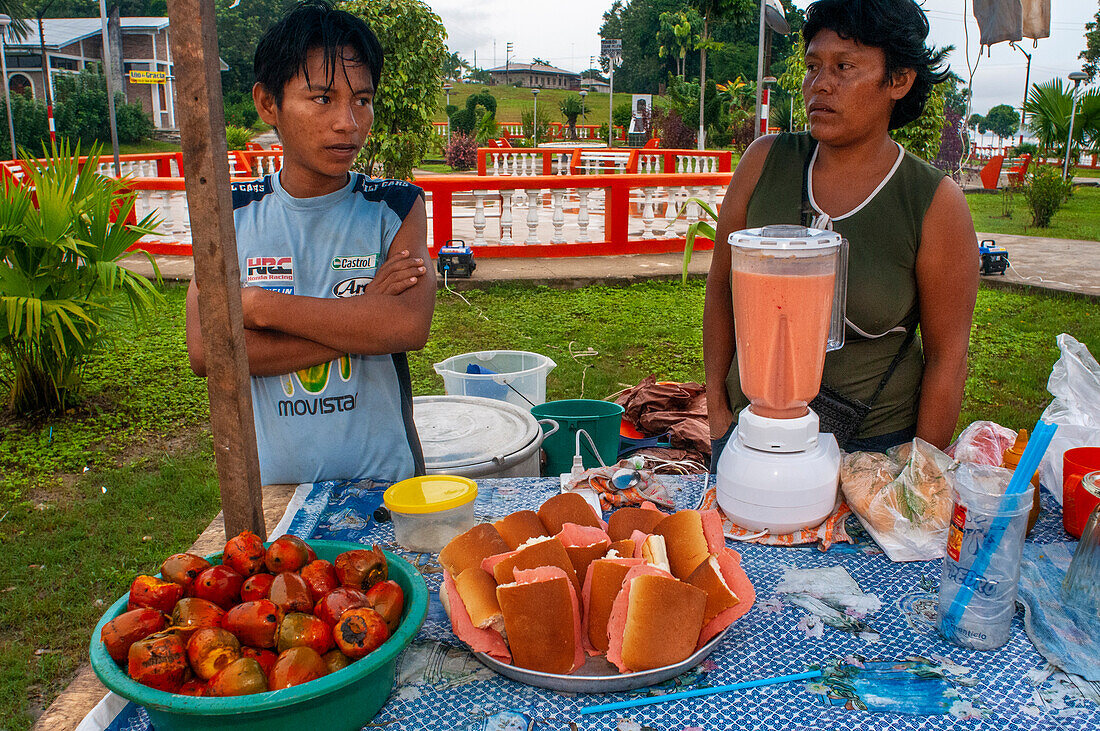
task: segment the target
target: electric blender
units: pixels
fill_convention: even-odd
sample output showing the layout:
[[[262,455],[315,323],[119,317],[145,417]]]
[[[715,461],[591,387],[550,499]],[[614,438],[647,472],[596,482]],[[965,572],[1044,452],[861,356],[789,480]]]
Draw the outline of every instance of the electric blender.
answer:
[[[820,390],[825,353],[843,346],[847,267],[847,241],[834,232],[784,224],[735,232],[729,236],[736,350],[741,389],[750,403],[739,414],[738,423],[717,462],[716,489],[718,504],[732,521],[743,528],[781,534],[818,526],[835,509],[841,457],[834,435],[819,432],[819,417],[807,406]]]

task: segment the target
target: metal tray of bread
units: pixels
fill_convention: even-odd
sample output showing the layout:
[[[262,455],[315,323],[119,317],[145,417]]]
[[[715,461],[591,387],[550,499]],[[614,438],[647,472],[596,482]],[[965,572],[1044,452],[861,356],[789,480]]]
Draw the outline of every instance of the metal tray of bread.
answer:
[[[684,660],[675,664],[649,670],[623,674],[602,655],[589,657],[583,666],[570,674],[556,674],[530,670],[501,662],[485,653],[475,652],[475,657],[487,667],[504,676],[521,683],[554,691],[581,693],[602,693],[628,691],[648,687],[675,678],[698,664],[713,652],[730,630],[731,625],[717,635]]]

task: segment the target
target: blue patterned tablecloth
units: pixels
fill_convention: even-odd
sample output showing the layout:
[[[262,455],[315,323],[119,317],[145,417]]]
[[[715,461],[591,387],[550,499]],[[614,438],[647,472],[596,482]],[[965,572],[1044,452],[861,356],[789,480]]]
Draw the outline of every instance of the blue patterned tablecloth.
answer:
[[[723,731],[731,729],[1100,729],[1100,686],[1057,671],[1034,650],[1017,613],[1009,643],[995,652],[970,651],[945,642],[933,630],[940,561],[892,564],[852,520],[849,528],[857,542],[828,550],[740,545],[742,564],[757,590],[757,605],[732,630],[708,660],[675,680],[643,691],[600,696],[549,692],[504,679],[481,665],[454,636],[436,594],[442,579],[435,555],[408,553],[394,543],[392,526],[372,519],[385,486],[365,483],[319,483],[313,486],[287,531],[301,537],[376,543],[405,557],[420,568],[433,594],[426,623],[400,661],[394,693],[370,726],[389,730],[452,729],[467,731],[595,730],[628,731]],[[825,668],[825,680],[787,684],[581,717],[578,709],[591,704],[801,672],[816,666]],[[557,479],[480,480],[475,512],[478,520],[491,520],[520,509],[535,509],[557,489]],[[1065,541],[1059,505],[1044,492],[1044,513],[1030,540],[1040,544]],[[679,507],[694,507],[704,488],[704,477],[669,480]],[[134,730],[150,728],[143,710],[130,704],[109,728]],[[834,594],[798,590],[801,586],[833,586]]]

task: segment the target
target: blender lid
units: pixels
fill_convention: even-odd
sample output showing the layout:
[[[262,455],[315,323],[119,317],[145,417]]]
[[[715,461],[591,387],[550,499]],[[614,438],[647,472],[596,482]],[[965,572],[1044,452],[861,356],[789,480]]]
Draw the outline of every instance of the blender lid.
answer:
[[[797,225],[780,224],[742,230],[730,234],[727,241],[731,246],[759,250],[772,250],[790,252],[836,248],[841,245],[842,238],[837,232],[810,228]]]

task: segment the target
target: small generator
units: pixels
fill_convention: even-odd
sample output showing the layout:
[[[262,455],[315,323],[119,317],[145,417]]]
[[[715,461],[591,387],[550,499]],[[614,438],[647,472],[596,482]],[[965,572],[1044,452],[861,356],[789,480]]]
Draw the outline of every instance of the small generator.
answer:
[[[980,263],[980,274],[984,275],[999,274],[1004,275],[1009,265],[1008,251],[1005,248],[997,246],[995,240],[984,240],[979,243]]]
[[[437,260],[437,271],[440,276],[445,276],[449,278],[470,278],[476,267],[473,250],[461,240],[453,239],[447,241],[439,250]]]

